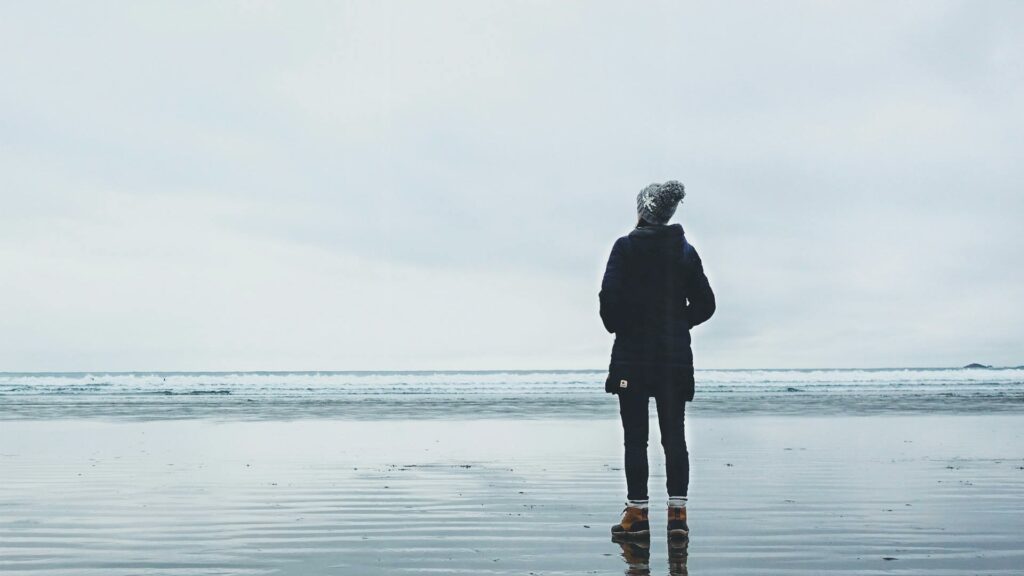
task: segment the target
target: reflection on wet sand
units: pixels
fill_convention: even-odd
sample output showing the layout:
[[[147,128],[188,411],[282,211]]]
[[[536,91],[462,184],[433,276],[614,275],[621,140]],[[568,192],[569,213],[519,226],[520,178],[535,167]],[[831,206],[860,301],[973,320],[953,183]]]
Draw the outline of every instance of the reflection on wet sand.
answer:
[[[669,574],[675,576],[688,575],[687,564],[689,539],[680,540],[676,539],[670,539],[668,546],[668,554]]]
[[[141,422],[69,421],[8,421],[0,422],[0,576],[175,576],[213,574],[297,576],[485,574],[489,576],[616,574],[686,574],[688,559],[667,541],[665,517],[657,507],[650,544],[621,551],[604,524],[622,503],[621,426],[617,420],[434,420],[250,422],[183,420]],[[803,576],[899,573],[903,576],[1020,576],[1024,561],[1024,415],[949,416],[888,416],[880,417],[719,417],[702,419],[688,430],[695,447],[692,512],[696,532],[694,566],[702,576]],[[665,481],[660,459],[652,459],[651,487]]]
[[[650,562],[651,544],[649,540],[626,540],[612,537],[612,541],[621,547],[621,556],[626,565],[625,576],[647,576],[651,575]],[[672,576],[683,576],[688,575],[687,563],[688,553],[688,540],[670,540],[668,542],[668,573]]]
[[[628,576],[641,576],[650,574],[650,543],[648,540],[628,541],[613,537],[611,541],[621,546],[621,555],[627,566],[625,573]]]

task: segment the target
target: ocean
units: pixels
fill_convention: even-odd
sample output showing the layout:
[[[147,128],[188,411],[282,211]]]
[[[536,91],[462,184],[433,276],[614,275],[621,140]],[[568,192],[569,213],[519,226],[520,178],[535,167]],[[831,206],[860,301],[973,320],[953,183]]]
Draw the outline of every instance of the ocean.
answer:
[[[615,398],[603,392],[604,371],[379,372],[1,373],[0,387],[0,575],[104,576],[486,574],[495,575],[671,574],[733,575],[900,574],[916,576],[1017,575],[1024,558],[1024,369],[698,370],[695,402],[687,407],[686,434],[690,460],[689,543],[681,548],[665,541],[665,471],[657,425],[649,437],[652,538],[646,546],[611,542],[608,527],[618,519],[626,493],[622,464],[622,435]]]
[[[603,418],[616,416],[616,400],[603,391],[604,370],[535,371],[299,372],[134,372],[0,373],[0,420],[86,418],[141,420],[190,419],[263,420],[317,419],[546,418]],[[696,370],[696,396],[688,410],[703,415],[761,414],[796,415],[1024,412],[1024,368],[982,369],[896,368],[892,369]]]

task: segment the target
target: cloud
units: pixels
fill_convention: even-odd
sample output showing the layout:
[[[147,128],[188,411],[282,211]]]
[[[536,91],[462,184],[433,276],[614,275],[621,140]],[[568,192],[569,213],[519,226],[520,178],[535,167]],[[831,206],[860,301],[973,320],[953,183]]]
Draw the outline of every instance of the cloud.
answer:
[[[677,216],[700,251],[722,304],[715,319],[695,332],[700,365],[724,367],[774,366],[960,365],[968,361],[1019,364],[1024,276],[1012,263],[1023,247],[1020,146],[1024,78],[1014,57],[1024,46],[1013,25],[1023,10],[1014,3],[793,4],[585,4],[380,2],[294,5],[275,3],[140,5],[29,4],[5,8],[0,31],[0,196],[0,265],[10,272],[0,285],[0,369],[477,368],[601,367],[611,342],[596,319],[596,291],[607,250],[632,224],[635,193],[649,182],[680,178],[690,193]]]

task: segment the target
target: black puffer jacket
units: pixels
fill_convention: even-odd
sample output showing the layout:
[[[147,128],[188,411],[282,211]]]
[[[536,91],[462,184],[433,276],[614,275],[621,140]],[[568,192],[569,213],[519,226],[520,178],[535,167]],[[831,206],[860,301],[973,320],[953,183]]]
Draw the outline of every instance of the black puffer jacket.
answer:
[[[716,309],[715,299],[696,250],[686,242],[682,225],[643,225],[616,241],[609,258],[600,293],[600,314],[607,330],[616,334],[611,360],[611,370],[628,368],[649,367],[665,373],[663,369],[690,368],[691,379],[693,361],[689,329],[710,318]]]

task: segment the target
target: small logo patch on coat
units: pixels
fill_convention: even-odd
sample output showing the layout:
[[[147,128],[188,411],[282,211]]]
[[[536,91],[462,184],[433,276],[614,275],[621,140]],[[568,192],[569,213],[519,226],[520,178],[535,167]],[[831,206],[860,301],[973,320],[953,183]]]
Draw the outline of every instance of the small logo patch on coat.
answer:
[[[628,384],[628,381],[624,379],[622,379],[619,384],[620,388],[627,388]]]

